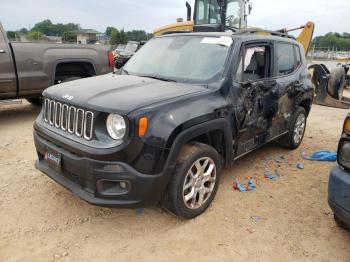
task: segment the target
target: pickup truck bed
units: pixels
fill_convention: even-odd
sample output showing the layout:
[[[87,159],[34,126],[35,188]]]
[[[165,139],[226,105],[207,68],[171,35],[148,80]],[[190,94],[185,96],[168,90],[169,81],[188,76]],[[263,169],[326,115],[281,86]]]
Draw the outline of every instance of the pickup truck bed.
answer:
[[[40,97],[43,90],[52,85],[71,80],[105,74],[113,71],[112,55],[110,50],[110,46],[96,45],[61,44],[51,43],[34,43],[12,42],[8,41],[6,34],[0,23],[0,99],[19,98],[35,98]]]

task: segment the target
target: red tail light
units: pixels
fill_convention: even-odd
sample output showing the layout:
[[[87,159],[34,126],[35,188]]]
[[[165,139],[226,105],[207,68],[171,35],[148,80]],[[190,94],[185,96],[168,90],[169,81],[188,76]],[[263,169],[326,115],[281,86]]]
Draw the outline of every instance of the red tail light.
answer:
[[[109,67],[114,67],[114,60],[113,53],[114,52],[110,51],[108,53]]]

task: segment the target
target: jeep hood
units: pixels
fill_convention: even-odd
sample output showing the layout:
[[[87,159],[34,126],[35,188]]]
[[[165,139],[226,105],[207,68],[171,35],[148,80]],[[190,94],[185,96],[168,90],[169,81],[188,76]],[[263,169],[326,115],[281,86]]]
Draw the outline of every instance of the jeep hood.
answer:
[[[162,102],[182,96],[185,96],[201,92],[205,92],[207,88],[203,86],[197,85],[163,81],[142,77],[127,75],[122,75],[108,74],[106,75],[79,80],[60,84],[49,88],[44,91],[43,96],[68,104],[77,106],[93,110],[105,112],[114,112],[123,114],[127,114],[135,110],[155,103]]]

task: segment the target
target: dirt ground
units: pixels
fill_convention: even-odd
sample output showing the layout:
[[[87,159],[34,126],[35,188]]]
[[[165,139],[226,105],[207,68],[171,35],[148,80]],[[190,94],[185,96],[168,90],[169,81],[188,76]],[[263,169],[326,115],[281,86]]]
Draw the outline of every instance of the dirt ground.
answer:
[[[318,150],[336,150],[338,140],[347,110],[335,109],[314,105],[309,119],[305,139],[300,149],[290,152],[272,144],[239,160],[234,166],[224,171],[218,193],[209,210],[199,217],[189,221],[176,218],[156,207],[139,210],[126,210],[95,207],[87,204],[33,168],[36,155],[32,138],[32,124],[40,110],[26,103],[19,105],[0,105],[0,261],[258,261],[350,261],[350,233],[338,228],[333,221],[333,215],[327,204],[327,187],[329,171],[334,163],[321,163],[302,160],[300,154],[304,150],[308,153]],[[233,178],[245,184],[251,176],[257,182],[257,190],[247,193],[241,193],[232,189]],[[282,175],[277,181],[269,181],[262,176],[265,166],[273,170],[277,168]],[[306,169],[302,170],[296,168],[296,163],[303,163]],[[285,158],[280,164],[276,160],[281,156]]]

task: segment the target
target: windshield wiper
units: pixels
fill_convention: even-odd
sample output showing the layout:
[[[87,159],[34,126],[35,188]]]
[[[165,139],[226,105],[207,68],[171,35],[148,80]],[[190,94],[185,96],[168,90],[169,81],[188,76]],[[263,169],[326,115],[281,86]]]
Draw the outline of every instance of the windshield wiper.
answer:
[[[161,76],[151,75],[140,75],[140,77],[142,77],[154,79],[168,82],[177,82],[176,80],[162,77]]]

